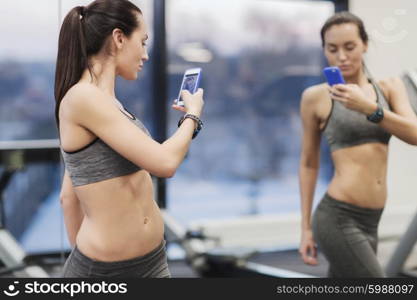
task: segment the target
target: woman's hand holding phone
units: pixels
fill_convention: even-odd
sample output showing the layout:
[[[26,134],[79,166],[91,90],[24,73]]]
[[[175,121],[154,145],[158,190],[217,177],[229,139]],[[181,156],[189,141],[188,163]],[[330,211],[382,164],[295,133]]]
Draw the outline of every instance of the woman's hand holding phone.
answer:
[[[328,86],[329,84],[328,90],[332,99],[341,102],[346,108],[368,115],[372,114],[376,110],[377,106],[376,101],[370,100],[370,96],[365,94],[363,90],[356,84],[346,84],[342,74],[339,68],[334,66],[332,67],[323,68],[323,72],[327,80]]]
[[[204,103],[203,96],[204,92],[203,89],[199,88],[196,93],[192,94],[187,90],[182,90],[181,93],[181,97],[184,103],[184,106],[180,105],[177,105],[174,100],[174,103],[172,106],[173,109],[180,111],[200,117],[201,114],[203,109]]]
[[[332,99],[340,102],[347,108],[356,111],[365,115],[369,115],[373,113],[377,108],[377,103],[371,99],[372,95],[366,95],[364,91],[356,84],[337,84],[328,88]]]

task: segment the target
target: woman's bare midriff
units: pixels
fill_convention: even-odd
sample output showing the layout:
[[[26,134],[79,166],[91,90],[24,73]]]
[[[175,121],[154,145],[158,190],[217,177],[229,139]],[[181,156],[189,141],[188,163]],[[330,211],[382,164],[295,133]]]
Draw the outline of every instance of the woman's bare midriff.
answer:
[[[332,157],[335,169],[335,173],[328,188],[329,195],[338,200],[350,203],[361,207],[378,209],[384,207],[387,194],[386,178],[387,168],[388,146],[380,143],[368,143],[338,150],[332,152]]]
[[[164,232],[164,223],[159,209],[154,199],[152,179],[148,172],[141,170],[136,173],[74,188],[80,201],[85,215],[76,239],[77,248],[84,254],[93,259],[101,261],[120,261],[144,255],[150,252],[162,243]]]

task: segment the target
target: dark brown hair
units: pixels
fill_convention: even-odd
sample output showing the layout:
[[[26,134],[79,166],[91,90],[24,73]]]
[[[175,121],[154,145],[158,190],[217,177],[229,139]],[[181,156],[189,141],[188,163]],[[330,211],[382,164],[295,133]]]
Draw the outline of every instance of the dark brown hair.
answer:
[[[97,0],[86,6],[78,6],[72,9],[66,16],[60,29],[58,48],[55,77],[55,102],[56,100],[55,115],[57,124],[59,127],[59,108],[63,97],[70,88],[79,81],[83,72],[87,67],[92,77],[93,75],[89,61],[89,57],[100,52],[108,38],[116,28],[120,29],[128,38],[134,30],[140,26],[136,15],[142,13],[140,9],[128,0]]]
[[[349,23],[355,24],[358,28],[359,35],[362,41],[366,44],[368,43],[368,35],[365,29],[363,22],[360,18],[350,12],[344,11],[335,14],[328,19],[327,20],[321,29],[320,35],[321,33],[322,46],[324,47],[325,43],[324,36],[327,30],[334,25]]]

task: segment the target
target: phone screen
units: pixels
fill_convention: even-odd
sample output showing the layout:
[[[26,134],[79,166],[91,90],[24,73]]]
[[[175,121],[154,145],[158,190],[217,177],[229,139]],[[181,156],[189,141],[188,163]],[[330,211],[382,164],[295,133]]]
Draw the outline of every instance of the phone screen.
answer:
[[[195,74],[190,74],[185,76],[182,88],[180,89],[183,90],[187,90],[191,93],[193,94],[196,91],[197,87],[197,83],[198,75],[197,73]]]
[[[199,83],[200,75],[200,69],[197,69],[197,72],[194,72],[187,74],[187,71],[184,76],[178,97],[177,104],[183,106],[184,104],[181,98],[181,91],[183,90],[187,90],[192,94],[193,94],[197,91]]]

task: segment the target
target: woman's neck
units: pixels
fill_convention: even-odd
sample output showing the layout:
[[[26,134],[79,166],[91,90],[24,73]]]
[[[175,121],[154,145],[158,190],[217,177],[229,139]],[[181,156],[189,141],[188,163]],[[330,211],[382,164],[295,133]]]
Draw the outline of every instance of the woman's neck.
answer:
[[[368,84],[368,79],[366,75],[364,73],[362,69],[361,69],[356,73],[349,77],[345,77],[345,79],[346,83],[351,84],[356,84],[360,86],[364,86],[364,85]]]
[[[106,63],[103,63],[99,61],[91,60],[92,66],[91,70],[93,74],[91,75],[88,69],[84,70],[84,71],[81,77],[81,81],[92,83],[105,92],[109,94],[115,98],[115,82],[116,74],[114,66],[110,62]]]

